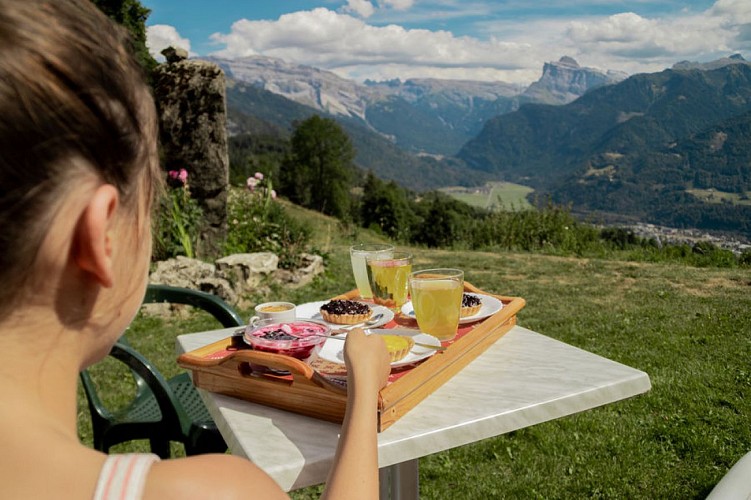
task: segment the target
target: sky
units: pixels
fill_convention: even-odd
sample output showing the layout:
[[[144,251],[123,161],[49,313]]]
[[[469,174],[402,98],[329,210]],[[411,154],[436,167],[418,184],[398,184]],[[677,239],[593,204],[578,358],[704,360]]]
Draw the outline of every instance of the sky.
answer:
[[[262,55],[332,71],[340,76],[358,81],[418,78],[422,77],[506,82],[525,85],[539,79],[544,64],[570,55],[582,66],[628,73],[657,72],[684,60],[704,62],[738,53],[751,60],[751,0],[307,0],[140,0],[151,12],[147,22],[147,44],[155,57],[168,44],[186,48],[192,56],[215,56],[234,58]]]

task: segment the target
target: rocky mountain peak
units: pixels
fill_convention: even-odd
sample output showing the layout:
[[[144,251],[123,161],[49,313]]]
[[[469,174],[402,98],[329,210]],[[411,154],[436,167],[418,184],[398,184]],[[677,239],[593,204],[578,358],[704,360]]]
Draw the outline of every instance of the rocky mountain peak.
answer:
[[[558,62],[546,62],[543,67],[543,73],[540,79],[529,86],[523,95],[528,100],[550,104],[565,104],[578,98],[591,89],[610,84],[616,83],[627,78],[627,74],[616,71],[603,72],[602,70],[580,66],[576,60],[568,56],[562,56]]]
[[[568,56],[564,56],[559,59],[558,63],[561,65],[568,66],[575,68],[579,68],[580,67],[578,63],[574,58]]]
[[[745,60],[741,54],[737,53],[716,60],[703,63],[685,60],[674,64],[672,67],[673,70],[713,70],[733,64],[740,64],[751,65],[751,62]]]
[[[256,86],[321,111],[335,115],[357,117],[364,120],[365,111],[371,93],[367,87],[339,76],[332,72],[308,66],[295,64],[276,58],[261,56],[250,56],[245,58],[227,59],[212,57],[205,58],[220,66],[230,78]]]

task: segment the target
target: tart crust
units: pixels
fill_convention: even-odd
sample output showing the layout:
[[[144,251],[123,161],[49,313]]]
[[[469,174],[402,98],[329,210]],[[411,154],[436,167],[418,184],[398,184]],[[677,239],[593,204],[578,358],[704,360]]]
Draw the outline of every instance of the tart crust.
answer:
[[[372,315],[372,311],[366,314],[332,314],[325,311],[321,310],[321,314],[324,321],[331,323],[347,325],[351,325],[367,321]]]
[[[463,294],[461,311],[460,312],[460,317],[464,318],[465,317],[473,316],[479,312],[482,306],[482,302],[480,298],[474,295]],[[472,298],[480,302],[477,304],[471,304],[474,302]]]
[[[389,334],[381,336],[386,344],[387,350],[393,363],[406,357],[414,345],[414,341],[411,337],[396,335],[387,335]]]
[[[320,309],[320,313],[324,321],[331,323],[346,325],[351,325],[367,321],[372,315],[372,308],[364,304],[351,301],[332,301],[323,305]],[[367,312],[358,313],[353,310],[356,308],[362,308],[362,306],[367,307]],[[326,308],[332,308],[337,312],[330,312]],[[334,304],[336,302],[339,304]]]

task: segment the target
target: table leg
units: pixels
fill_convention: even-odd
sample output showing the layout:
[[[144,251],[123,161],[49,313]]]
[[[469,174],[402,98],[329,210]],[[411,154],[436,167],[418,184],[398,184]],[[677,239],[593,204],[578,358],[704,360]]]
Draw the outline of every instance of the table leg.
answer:
[[[419,463],[418,459],[414,459],[387,467],[379,470],[380,487],[379,492],[380,499],[385,500],[417,500],[419,497]]]

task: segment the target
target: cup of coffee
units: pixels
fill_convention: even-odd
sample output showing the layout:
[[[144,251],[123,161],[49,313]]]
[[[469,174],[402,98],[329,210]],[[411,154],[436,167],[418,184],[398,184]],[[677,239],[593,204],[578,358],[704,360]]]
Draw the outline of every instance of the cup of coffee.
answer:
[[[249,325],[253,325],[256,321],[261,320],[269,319],[280,322],[288,322],[296,320],[296,308],[295,304],[288,302],[265,302],[267,303],[258,304],[255,308],[255,316],[251,317],[249,321]]]

